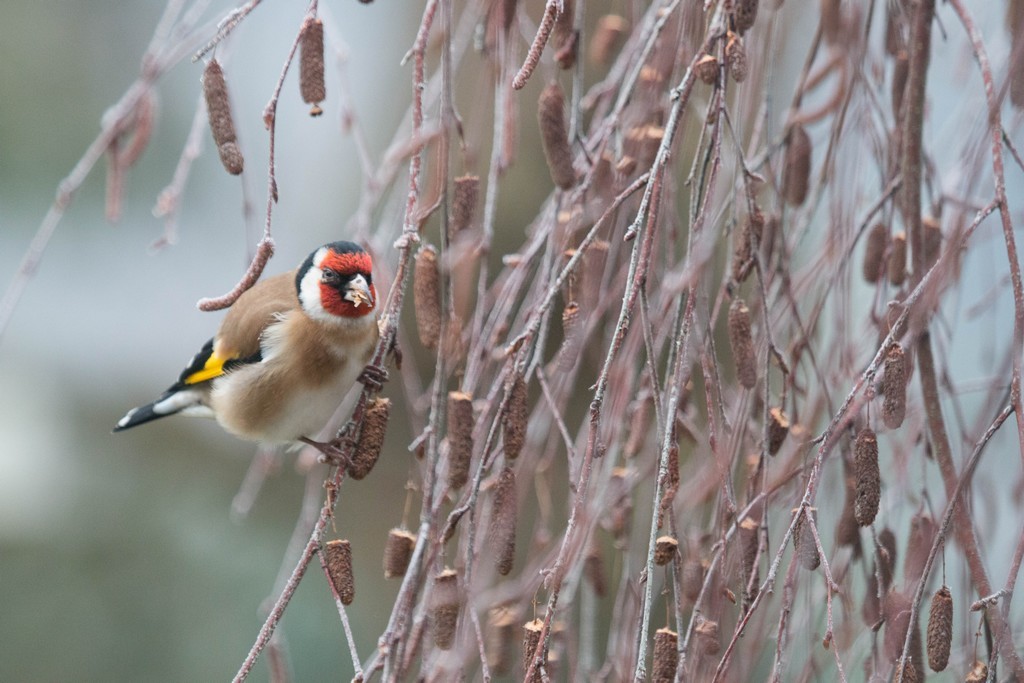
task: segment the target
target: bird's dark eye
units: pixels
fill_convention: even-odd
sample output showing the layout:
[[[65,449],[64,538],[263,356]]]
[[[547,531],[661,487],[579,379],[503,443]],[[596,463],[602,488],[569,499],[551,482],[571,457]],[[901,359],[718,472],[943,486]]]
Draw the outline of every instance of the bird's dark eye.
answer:
[[[339,278],[338,273],[330,269],[324,269],[322,273],[322,281],[326,283],[334,283],[338,282]]]

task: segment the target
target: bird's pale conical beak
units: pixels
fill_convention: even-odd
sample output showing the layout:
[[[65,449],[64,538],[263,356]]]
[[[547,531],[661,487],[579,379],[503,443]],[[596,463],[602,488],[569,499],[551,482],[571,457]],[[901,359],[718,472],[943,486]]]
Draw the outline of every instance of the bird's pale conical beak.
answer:
[[[366,279],[361,275],[356,275],[346,286],[343,298],[351,302],[357,308],[362,305],[366,305],[372,307],[374,304],[372,293]]]

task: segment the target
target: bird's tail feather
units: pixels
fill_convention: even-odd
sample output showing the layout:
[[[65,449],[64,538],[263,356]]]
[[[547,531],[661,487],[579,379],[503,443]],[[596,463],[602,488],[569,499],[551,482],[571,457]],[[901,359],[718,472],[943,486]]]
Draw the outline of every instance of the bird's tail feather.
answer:
[[[176,386],[167,391],[154,401],[131,410],[119,421],[112,431],[118,432],[161,418],[181,412],[194,413],[209,413],[209,409],[204,405],[204,393],[199,390],[180,388]]]

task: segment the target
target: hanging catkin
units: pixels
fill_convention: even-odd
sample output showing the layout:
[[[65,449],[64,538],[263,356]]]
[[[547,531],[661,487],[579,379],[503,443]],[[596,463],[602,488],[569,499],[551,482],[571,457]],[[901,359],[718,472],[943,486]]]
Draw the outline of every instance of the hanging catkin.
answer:
[[[381,452],[389,418],[391,404],[390,399],[379,397],[371,400],[367,406],[364,420],[360,435],[347,469],[350,476],[355,480],[361,480],[369,474],[375,465]]]
[[[414,307],[418,333],[421,342],[425,348],[432,350],[437,348],[440,337],[441,324],[440,277],[437,249],[431,245],[424,245],[416,254],[414,266],[413,283]]]
[[[728,327],[730,344],[732,351],[738,379],[741,385],[748,389],[752,389],[755,385],[757,380],[756,359],[752,334],[749,308],[742,299],[735,298],[730,307],[728,317]]]
[[[539,124],[544,151],[551,177],[556,186],[564,190],[572,188],[576,183],[572,152],[568,137],[568,129],[566,120],[564,95],[561,87],[556,81],[545,88],[540,97],[538,111]]]
[[[894,343],[887,351],[884,361],[884,372],[882,384],[883,398],[882,416],[884,424],[891,429],[895,429],[901,426],[904,420],[906,411],[906,359],[903,347],[898,343]]]
[[[878,447],[876,435],[870,428],[864,428],[856,437],[854,445],[854,470],[856,481],[856,499],[854,512],[857,523],[861,526],[870,526],[877,515],[880,499],[880,473],[878,461]]]
[[[501,471],[495,489],[490,522],[489,538],[495,554],[494,560],[498,573],[502,575],[509,574],[513,566],[516,544],[517,504],[515,471],[507,465]]]
[[[950,589],[944,585],[934,594],[931,602],[927,630],[926,648],[929,666],[933,671],[940,672],[946,668],[949,658],[952,635],[953,605]]]
[[[506,459],[511,460],[516,459],[521,451],[525,441],[528,415],[528,399],[526,382],[520,373],[515,373],[509,391],[509,397],[505,413],[501,417],[504,451]]]
[[[341,602],[345,605],[351,604],[354,599],[354,578],[352,568],[352,559],[350,542],[346,540],[332,540],[325,545],[326,564],[330,578]]]
[[[244,162],[237,140],[224,73],[217,59],[211,59],[204,70],[203,81],[203,88],[211,131],[223,166],[230,174],[237,175],[243,171]]]
[[[472,401],[471,395],[462,392],[452,391],[448,397],[448,447],[449,453],[448,484],[451,489],[461,488],[468,480],[473,445],[472,432],[474,423]]]
[[[311,105],[310,115],[314,117],[322,115],[323,111],[319,105],[326,97],[324,74],[324,33],[323,24],[320,19],[309,18],[304,24],[301,35],[300,44],[300,91],[304,102]]]
[[[810,138],[802,125],[797,123],[792,126],[789,135],[784,159],[783,178],[783,195],[787,203],[793,206],[801,206],[807,198],[810,177],[812,144]]]

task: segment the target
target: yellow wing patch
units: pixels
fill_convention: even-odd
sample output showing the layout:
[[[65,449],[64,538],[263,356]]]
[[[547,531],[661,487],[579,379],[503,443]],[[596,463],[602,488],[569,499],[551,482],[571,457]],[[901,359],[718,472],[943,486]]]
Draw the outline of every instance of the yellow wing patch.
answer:
[[[195,384],[215,378],[223,374],[225,370],[224,365],[231,358],[225,358],[219,357],[216,353],[212,353],[205,362],[202,368],[190,374],[183,380],[186,385]]]

